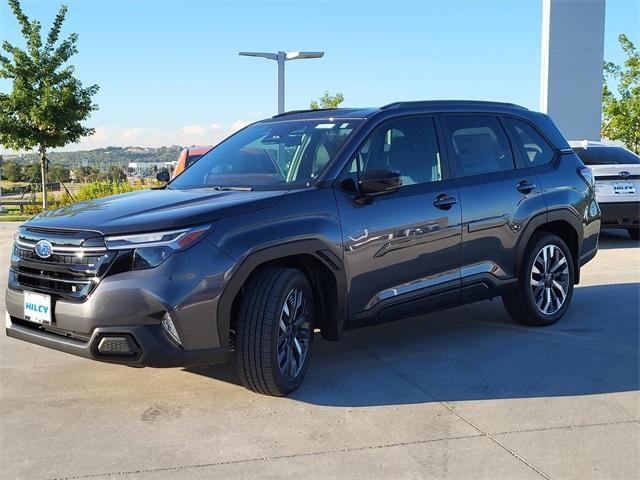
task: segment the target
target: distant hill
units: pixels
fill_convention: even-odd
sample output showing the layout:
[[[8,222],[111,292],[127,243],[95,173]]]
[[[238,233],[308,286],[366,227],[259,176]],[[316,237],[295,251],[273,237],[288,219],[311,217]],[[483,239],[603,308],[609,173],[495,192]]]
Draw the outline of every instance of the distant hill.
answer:
[[[51,165],[60,165],[72,169],[82,166],[83,160],[87,160],[90,166],[105,170],[112,165],[116,165],[124,167],[130,162],[166,162],[176,160],[183,147],[174,145],[172,146],[155,148],[130,146],[126,147],[108,147],[90,150],[84,150],[69,152],[51,152],[47,154]],[[3,155],[4,161],[11,160],[21,163],[33,163],[39,161],[38,155],[34,154],[16,155]]]

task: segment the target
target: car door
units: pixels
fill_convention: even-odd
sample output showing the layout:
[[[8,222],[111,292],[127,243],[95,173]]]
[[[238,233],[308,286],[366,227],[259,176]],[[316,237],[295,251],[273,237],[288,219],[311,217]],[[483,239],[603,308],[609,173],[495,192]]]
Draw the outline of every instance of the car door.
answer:
[[[343,236],[344,259],[348,280],[348,295],[352,326],[360,322],[367,323],[374,317],[384,319],[424,311],[432,306],[457,302],[459,296],[461,215],[457,189],[449,178],[433,118],[428,116],[414,116],[387,120],[374,129],[357,151],[340,178],[336,194]],[[401,173],[402,186],[394,192],[367,197],[358,192],[358,178],[364,171],[383,169]]]
[[[496,290],[516,277],[516,249],[520,233],[528,219],[534,215],[546,211],[546,205],[536,176],[526,169],[516,170],[514,150],[501,120],[495,115],[453,114],[440,117],[444,126],[445,140],[453,168],[462,207],[462,246],[461,263],[462,297],[465,301],[491,296]]]

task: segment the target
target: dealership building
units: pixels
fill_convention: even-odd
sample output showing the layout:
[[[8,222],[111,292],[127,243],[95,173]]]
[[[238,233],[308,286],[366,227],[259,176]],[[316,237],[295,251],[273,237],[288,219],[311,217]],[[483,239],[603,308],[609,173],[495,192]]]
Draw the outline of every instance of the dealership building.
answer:
[[[605,13],[605,0],[543,0],[542,22],[540,111],[547,113],[552,117],[566,138],[573,140],[600,140],[602,103]]]

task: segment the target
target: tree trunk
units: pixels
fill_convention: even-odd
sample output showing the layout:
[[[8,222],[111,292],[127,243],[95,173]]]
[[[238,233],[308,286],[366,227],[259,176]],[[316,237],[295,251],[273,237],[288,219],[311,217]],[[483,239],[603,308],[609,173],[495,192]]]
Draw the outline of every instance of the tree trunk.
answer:
[[[40,147],[40,154],[42,189],[42,205],[43,211],[46,211],[47,207],[47,169],[46,148],[43,144]]]

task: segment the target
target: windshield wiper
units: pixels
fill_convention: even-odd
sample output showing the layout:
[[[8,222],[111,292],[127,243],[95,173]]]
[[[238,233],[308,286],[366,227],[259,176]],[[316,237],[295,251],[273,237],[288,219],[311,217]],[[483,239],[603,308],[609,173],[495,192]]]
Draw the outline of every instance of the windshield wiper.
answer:
[[[248,186],[217,186],[213,187],[213,189],[219,191],[252,191],[253,189],[252,187]]]

